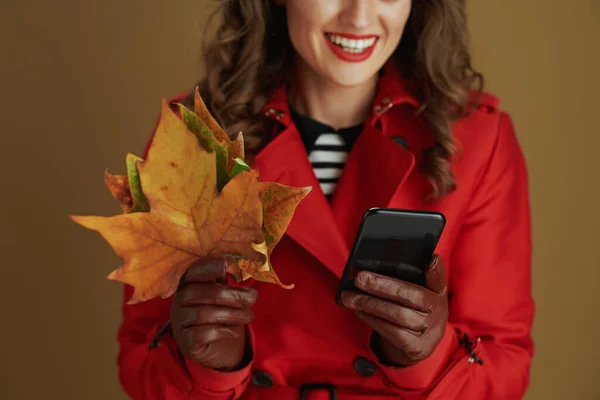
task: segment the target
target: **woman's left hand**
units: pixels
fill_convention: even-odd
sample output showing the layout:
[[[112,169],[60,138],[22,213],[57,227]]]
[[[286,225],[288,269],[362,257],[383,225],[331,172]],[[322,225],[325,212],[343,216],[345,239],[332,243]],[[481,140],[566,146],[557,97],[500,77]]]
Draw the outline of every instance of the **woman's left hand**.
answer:
[[[381,336],[380,353],[386,361],[396,365],[408,366],[418,363],[431,355],[444,335],[448,317],[448,303],[446,291],[446,277],[444,265],[440,257],[435,254],[426,272],[426,288],[388,277],[365,271],[358,272],[355,281],[356,287],[364,292],[347,291],[342,294],[342,302],[348,308],[356,311],[358,316],[371,326]]]

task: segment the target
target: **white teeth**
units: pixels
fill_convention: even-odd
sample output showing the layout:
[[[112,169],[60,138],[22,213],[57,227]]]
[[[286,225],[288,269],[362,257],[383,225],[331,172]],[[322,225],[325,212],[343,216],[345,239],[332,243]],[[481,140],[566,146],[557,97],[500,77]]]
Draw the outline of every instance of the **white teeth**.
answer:
[[[333,35],[327,34],[326,37],[333,43],[341,47],[346,51],[354,53],[359,53],[372,46],[373,46],[376,41],[376,38],[362,39],[357,40],[353,39],[349,39],[338,35]]]

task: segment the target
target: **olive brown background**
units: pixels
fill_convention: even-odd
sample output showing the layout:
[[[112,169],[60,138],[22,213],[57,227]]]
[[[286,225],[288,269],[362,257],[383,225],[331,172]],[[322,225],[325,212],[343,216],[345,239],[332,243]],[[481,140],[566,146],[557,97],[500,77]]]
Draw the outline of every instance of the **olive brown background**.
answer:
[[[100,236],[76,225],[67,218],[67,214],[112,214],[120,211],[101,181],[106,168],[122,174],[126,152],[141,153],[159,113],[160,99],[188,88],[200,71],[198,48],[205,17],[214,6],[213,0],[114,0],[92,1],[64,0],[3,1],[0,13],[0,245],[1,267],[0,399],[61,399],[114,400],[126,398],[118,385],[116,363],[116,332],[120,319],[121,285],[104,278],[120,262]],[[475,65],[487,75],[487,88],[502,98],[502,108],[511,113],[528,163],[534,228],[534,293],[537,309],[534,331],[536,350],[528,399],[600,399],[600,347],[599,272],[600,267],[598,174],[600,67],[600,2],[596,0],[557,1],[519,0],[471,0],[468,7]]]

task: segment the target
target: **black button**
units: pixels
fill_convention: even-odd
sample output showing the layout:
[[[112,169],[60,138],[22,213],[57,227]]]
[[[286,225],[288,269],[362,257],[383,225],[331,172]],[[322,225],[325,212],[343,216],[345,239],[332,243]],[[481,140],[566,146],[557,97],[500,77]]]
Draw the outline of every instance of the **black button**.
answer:
[[[376,364],[371,361],[363,357],[357,357],[353,363],[354,368],[357,373],[363,376],[369,377],[374,375],[377,369]]]
[[[406,140],[402,137],[398,136],[394,136],[392,139],[394,142],[400,145],[406,149],[409,150],[408,144]]]
[[[263,388],[268,388],[272,386],[273,384],[273,379],[268,373],[261,371],[257,371],[252,373],[252,383],[257,386]]]

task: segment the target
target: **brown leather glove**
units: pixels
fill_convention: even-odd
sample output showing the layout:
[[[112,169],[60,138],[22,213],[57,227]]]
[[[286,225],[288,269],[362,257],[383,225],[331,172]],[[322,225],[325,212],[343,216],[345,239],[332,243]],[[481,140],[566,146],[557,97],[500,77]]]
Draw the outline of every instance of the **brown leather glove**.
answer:
[[[250,307],[254,304],[257,298],[257,290],[250,288],[234,288],[227,284],[226,265],[224,259],[205,259],[191,266],[182,278],[178,289],[174,295],[171,311],[171,319],[173,336],[182,354],[187,358],[212,369],[223,371],[230,371],[242,367],[245,361],[246,342],[247,338],[246,327],[253,319],[253,313]]]
[[[445,269],[440,257],[435,255],[426,272],[426,288],[384,276],[364,271],[358,273],[355,280],[356,287],[362,291],[346,291],[341,295],[344,306],[356,311],[358,316],[371,326],[381,337],[381,343],[374,349],[385,361],[396,365],[407,366],[418,363],[431,355],[443,337],[448,317],[448,304],[446,292],[446,278]]]

